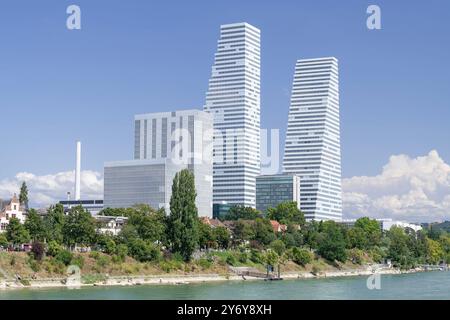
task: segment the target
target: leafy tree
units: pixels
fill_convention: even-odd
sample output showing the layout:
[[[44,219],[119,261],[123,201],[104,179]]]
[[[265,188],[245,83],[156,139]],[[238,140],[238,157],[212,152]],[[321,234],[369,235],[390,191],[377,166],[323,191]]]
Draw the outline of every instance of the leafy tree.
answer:
[[[269,208],[268,211],[267,217],[272,220],[275,220],[281,223],[286,224],[297,224],[301,226],[305,225],[305,218],[303,213],[298,209],[297,202],[292,201],[288,202],[284,202],[277,205],[276,208]]]
[[[127,224],[134,226],[139,237],[145,240],[153,242],[158,242],[156,241],[165,242],[166,226],[166,217],[164,209],[161,209],[156,211],[148,205],[139,205],[134,207],[132,211],[128,212],[129,218]]]
[[[46,238],[49,242],[53,240],[59,243],[63,243],[63,232],[62,232],[65,219],[64,209],[61,204],[56,204],[55,206],[51,206],[48,210],[43,220],[44,227],[46,234]]]
[[[170,239],[172,244],[173,251],[178,252],[182,255],[185,261],[189,261],[194,251],[198,244],[198,213],[195,201],[197,194],[195,188],[195,181],[193,173],[189,169],[184,169],[175,175],[172,186],[172,194],[170,204],[170,209],[171,213],[169,218],[169,222],[171,229]]]
[[[257,218],[255,221],[254,226],[254,239],[264,245],[267,245],[274,241],[276,237],[273,230],[272,226],[269,220],[261,218]]]
[[[313,256],[311,252],[307,250],[298,248],[299,247],[294,247],[292,250],[292,260],[296,263],[300,265],[305,266],[313,261]]]
[[[6,248],[7,246],[8,248],[8,240],[5,234],[4,233],[0,233],[0,247]]]
[[[65,249],[63,249],[59,251],[55,257],[56,260],[62,263],[67,266],[70,265],[73,258],[73,254],[69,251]]]
[[[444,259],[445,255],[445,253],[441,245],[438,241],[430,239],[427,239],[427,261],[431,264],[438,264]]]
[[[402,228],[394,226],[387,233],[389,240],[388,257],[392,260],[394,264],[403,268],[409,268],[413,266],[414,262],[409,246],[409,237]]]
[[[36,210],[32,209],[30,209],[27,216],[24,226],[30,235],[31,239],[35,240],[43,241],[46,237],[46,232],[42,218],[39,215]]]
[[[323,231],[321,232],[320,241],[318,241],[318,253],[324,258],[330,261],[339,261],[344,262],[347,258],[346,247],[346,243],[345,236],[341,227],[337,225],[334,221],[327,221],[323,223]]]
[[[129,217],[134,211],[134,209],[132,208],[105,208],[99,212],[98,215],[105,216],[111,216],[118,217],[116,216]]]
[[[267,265],[271,266],[275,266],[278,262],[279,261],[279,257],[277,253],[275,251],[271,250],[269,250],[266,254],[264,259]]]
[[[26,184],[25,181],[23,181],[20,189],[19,200],[22,205],[24,205],[28,210],[28,201],[29,203],[28,196],[28,189]]]
[[[64,249],[57,241],[53,240],[51,240],[48,244],[47,254],[54,257],[58,255],[60,251],[61,251]]]
[[[219,226],[213,229],[213,236],[217,243],[220,248],[226,249],[229,247],[230,239],[230,233],[227,228]]]
[[[214,246],[215,242],[215,236],[212,227],[200,221],[198,222],[199,226],[198,230],[199,232],[199,246],[202,248],[206,248],[206,249]]]
[[[96,229],[95,225],[95,221],[92,217],[91,214],[80,206],[72,208],[68,215],[66,216],[62,230],[63,236],[63,240],[68,246],[85,245],[90,245],[93,241]]]
[[[349,244],[351,248],[365,249],[367,250],[375,246],[379,245],[381,240],[382,234],[380,226],[378,221],[371,219],[367,217],[364,217],[357,220],[353,228],[348,231]]]
[[[141,262],[156,261],[160,258],[160,250],[156,245],[151,242],[143,240],[138,238],[131,242],[130,245],[129,250],[132,257]]]
[[[45,247],[43,243],[39,241],[34,241],[32,245],[31,253],[32,253],[35,260],[40,261],[43,259],[45,252]]]
[[[28,232],[25,228],[20,222],[17,218],[10,218],[8,226],[7,224],[6,232],[6,236],[7,240],[15,245],[19,245],[21,244],[28,243],[30,240],[30,236]]]
[[[309,247],[312,251],[312,249],[317,249],[318,247],[318,243],[320,235],[320,231],[322,228],[322,221],[318,222],[314,220],[307,224],[306,224],[304,232],[304,238],[305,242]]]
[[[269,246],[271,250],[275,251],[279,256],[282,256],[285,251],[286,251],[286,247],[283,241],[282,241],[278,239],[273,241],[272,241]]]
[[[251,207],[247,207],[239,205],[238,205],[231,207],[226,215],[224,216],[224,220],[241,220],[239,219],[248,220],[255,220],[256,218],[261,216],[261,213],[257,210]]]
[[[234,234],[234,239],[240,242],[242,242],[250,240],[254,238],[255,236],[255,231],[253,227],[251,222],[247,221],[239,220],[235,223],[233,232]]]

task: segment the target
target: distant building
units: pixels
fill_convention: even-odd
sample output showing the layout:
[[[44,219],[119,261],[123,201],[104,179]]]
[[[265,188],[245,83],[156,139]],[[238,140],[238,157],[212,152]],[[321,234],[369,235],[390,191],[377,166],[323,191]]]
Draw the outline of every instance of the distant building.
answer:
[[[256,200],[255,177],[260,174],[260,30],[246,22],[221,25],[220,33],[208,88],[204,110],[214,115],[214,158],[213,189],[213,204],[219,204],[225,203],[250,207],[256,207]]]
[[[115,236],[117,236],[123,228],[126,223],[128,219],[128,217],[113,216],[104,216],[98,215],[94,218],[100,223],[100,227],[98,229],[99,233],[104,234],[109,234]]]
[[[300,210],[300,177],[296,175],[282,174],[277,175],[263,175],[256,177],[256,209],[266,214],[268,208],[273,208],[283,202],[293,201],[298,203],[296,204]]]
[[[274,220],[270,220],[270,222],[272,226],[274,233],[285,233],[287,230],[287,225],[281,224],[278,221]]]
[[[102,209],[103,211],[103,200],[64,200],[66,201],[62,201],[58,202],[64,207],[64,212],[69,212],[71,208],[78,206],[81,206],[89,212],[94,216],[98,214]]]
[[[341,172],[339,94],[338,60],[334,57],[298,60],[296,64],[290,106],[283,162],[284,172],[299,174],[301,181],[301,209],[307,220],[333,220],[338,221],[342,219]]]
[[[373,219],[376,220],[379,224],[381,232],[382,231],[388,231],[394,226],[396,226],[405,229],[410,229],[416,232],[422,230],[422,228],[420,225],[404,222],[399,221],[395,221],[391,219]],[[344,219],[338,222],[338,223],[345,226],[350,228],[354,227],[357,220],[358,219]]]
[[[234,204],[222,203],[214,203],[213,206],[213,218],[216,219],[222,219],[227,215],[229,210],[234,206],[236,206]]]
[[[213,116],[201,110],[182,110],[180,111],[154,113],[135,115],[135,137],[134,160],[128,161],[106,162],[104,168],[104,208],[113,208],[130,207],[137,204],[147,204],[155,208],[165,208],[169,210],[172,185],[173,179],[176,173],[184,169],[188,169],[195,175],[195,184],[197,195],[196,203],[199,216],[212,216],[212,152]]]
[[[13,197],[9,202],[3,202],[2,205],[3,208],[0,208],[0,232],[4,232],[9,224],[11,218],[17,218],[22,224],[26,221],[26,216],[25,207],[21,205],[15,193]]]

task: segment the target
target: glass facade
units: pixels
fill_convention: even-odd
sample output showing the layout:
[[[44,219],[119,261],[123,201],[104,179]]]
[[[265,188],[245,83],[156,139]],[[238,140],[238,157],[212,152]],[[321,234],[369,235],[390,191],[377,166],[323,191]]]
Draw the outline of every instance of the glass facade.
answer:
[[[268,208],[274,207],[283,202],[293,201],[297,202],[298,207],[300,208],[300,178],[295,175],[265,175],[256,177],[256,209],[265,214]]]

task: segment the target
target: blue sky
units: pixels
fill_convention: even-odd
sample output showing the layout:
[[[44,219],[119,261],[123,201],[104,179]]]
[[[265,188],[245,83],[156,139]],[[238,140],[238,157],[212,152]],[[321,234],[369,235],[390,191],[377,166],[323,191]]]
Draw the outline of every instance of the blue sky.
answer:
[[[287,119],[292,78],[296,59],[325,56],[336,56],[340,63],[342,154],[343,178],[379,174],[391,155],[404,154],[414,158],[436,149],[446,163],[450,163],[450,43],[450,2],[444,0],[410,1],[313,0],[309,1],[142,1],[117,1],[51,0],[29,1],[2,1],[0,8],[0,107],[1,131],[0,180],[10,178],[23,171],[41,175],[72,170],[74,166],[75,139],[83,141],[83,168],[103,172],[103,161],[131,159],[133,152],[133,115],[139,113],[203,107],[219,31],[220,24],[246,21],[261,29],[262,45],[262,76],[261,112],[262,128],[280,128],[283,141]],[[77,31],[66,30],[66,7],[71,4],[80,5],[82,13],[82,29]],[[366,10],[369,4],[379,4],[382,14],[382,30],[371,31],[366,28]]]

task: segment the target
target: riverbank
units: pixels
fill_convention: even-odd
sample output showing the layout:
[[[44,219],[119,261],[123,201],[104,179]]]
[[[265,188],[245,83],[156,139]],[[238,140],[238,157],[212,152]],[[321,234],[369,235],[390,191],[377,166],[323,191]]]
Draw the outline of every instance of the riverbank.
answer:
[[[227,274],[207,274],[163,275],[141,276],[103,276],[97,280],[91,280],[91,282],[79,281],[74,281],[74,278],[55,278],[23,280],[0,280],[0,290],[29,289],[68,288],[76,288],[102,286],[128,286],[151,285],[174,285],[191,284],[208,283],[232,281],[263,281],[263,278],[248,276],[242,276],[231,273]],[[281,278],[286,279],[316,279],[346,277],[369,276],[375,273],[382,274],[399,274],[421,272],[426,271],[419,268],[405,271],[391,268],[385,268],[374,270],[370,265],[364,268],[341,271],[341,270],[322,272],[318,274],[314,274],[306,271],[302,272],[297,272],[281,273]]]

